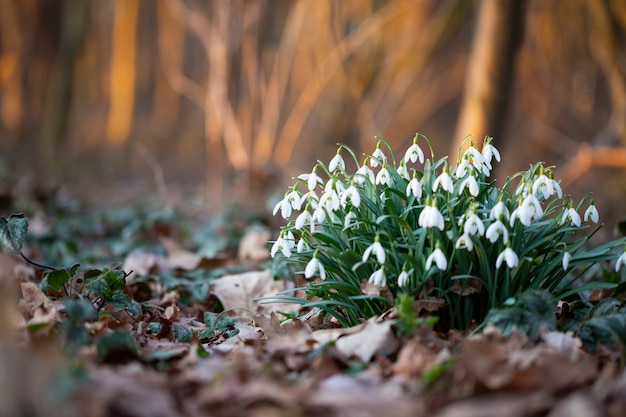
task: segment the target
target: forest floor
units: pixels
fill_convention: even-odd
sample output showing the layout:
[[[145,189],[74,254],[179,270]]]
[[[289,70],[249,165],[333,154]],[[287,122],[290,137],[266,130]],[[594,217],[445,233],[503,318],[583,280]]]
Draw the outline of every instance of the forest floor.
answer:
[[[3,208],[3,216],[19,210],[28,214],[29,231],[22,251],[31,259],[55,266],[54,272],[33,266],[13,255],[0,252],[0,335],[0,405],[0,416],[244,416],[555,416],[623,416],[626,409],[626,373],[623,369],[623,349],[600,344],[590,351],[573,334],[546,330],[537,341],[520,332],[504,338],[494,327],[475,332],[443,331],[425,323],[410,333],[399,332],[394,310],[347,330],[312,310],[301,310],[298,305],[257,300],[294,287],[300,278],[275,280],[276,270],[268,261],[266,241],[273,237],[266,218],[235,206],[206,220],[192,211],[179,210],[157,203],[130,207],[86,210],[78,204],[12,201]]]

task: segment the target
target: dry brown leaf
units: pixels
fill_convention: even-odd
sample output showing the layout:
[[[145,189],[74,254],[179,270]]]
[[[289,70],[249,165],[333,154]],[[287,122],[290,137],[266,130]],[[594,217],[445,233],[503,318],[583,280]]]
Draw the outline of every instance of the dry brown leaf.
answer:
[[[222,304],[225,310],[236,309],[242,309],[235,312],[237,315],[249,320],[253,318],[245,309],[251,310],[254,315],[259,315],[263,313],[269,313],[272,311],[295,312],[299,311],[300,306],[292,303],[272,303],[261,301],[252,301],[257,298],[271,297],[284,290],[284,281],[275,281],[268,270],[263,271],[255,271],[232,275],[227,275],[211,282],[211,293],[217,297]]]
[[[202,256],[184,249],[181,245],[172,238],[161,236],[159,240],[161,244],[165,249],[167,253],[166,263],[169,269],[178,269],[189,270],[196,269],[202,261]]]
[[[515,389],[541,389],[549,392],[569,388],[575,388],[584,384],[593,379],[597,373],[597,368],[594,360],[585,353],[573,360],[568,351],[557,350],[544,344],[535,346],[527,345],[527,338],[523,335],[516,333],[510,339],[498,338],[492,334],[480,334],[469,337],[463,342],[458,363],[464,373],[470,376],[487,388],[493,390],[506,388]]]
[[[420,338],[414,337],[402,346],[398,354],[398,358],[392,368],[394,373],[403,377],[407,380],[421,377],[422,373],[437,363],[449,358],[450,352],[446,349],[439,351],[425,344]]]
[[[130,283],[138,276],[146,276],[152,274],[157,274],[165,269],[166,265],[166,261],[164,257],[154,254],[143,252],[135,252],[127,255],[122,267],[123,271],[129,274],[127,277],[127,282]]]
[[[242,238],[239,244],[238,253],[238,258],[241,260],[249,260],[258,262],[266,260],[269,256],[269,252],[267,248],[267,242],[271,237],[269,230],[249,230]]]
[[[341,337],[337,340],[335,345],[339,351],[348,357],[354,356],[364,362],[368,362],[378,353],[385,355],[393,354],[399,346],[399,342],[391,328],[395,322],[391,320],[381,322],[377,322],[375,318],[371,318],[360,331],[352,334]]]

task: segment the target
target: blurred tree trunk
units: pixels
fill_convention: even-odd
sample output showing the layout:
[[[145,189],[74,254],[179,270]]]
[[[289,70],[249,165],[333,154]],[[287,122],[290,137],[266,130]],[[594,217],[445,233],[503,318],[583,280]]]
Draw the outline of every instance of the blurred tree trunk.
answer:
[[[480,3],[464,92],[455,138],[450,154],[453,160],[464,137],[471,134],[474,142],[480,148],[486,135],[494,136],[497,144],[503,131],[509,94],[514,80],[514,61],[516,53],[523,40],[524,17],[526,6],[526,0],[482,0]]]
[[[114,9],[114,19],[110,77],[110,106],[107,127],[107,140],[113,144],[124,144],[129,136],[132,124],[135,94],[135,78],[136,68],[135,64],[136,52],[136,31],[139,7],[139,0],[117,0],[113,3]]]

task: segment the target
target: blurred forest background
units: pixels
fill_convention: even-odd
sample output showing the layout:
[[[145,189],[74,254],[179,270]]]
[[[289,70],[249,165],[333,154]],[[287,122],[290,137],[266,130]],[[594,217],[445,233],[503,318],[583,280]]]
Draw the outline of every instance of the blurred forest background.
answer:
[[[373,151],[375,134],[384,137],[401,153],[419,130],[434,141],[436,157],[454,154],[460,140],[470,133],[478,143],[488,133],[504,156],[495,176],[500,179],[539,160],[557,165],[556,177],[562,179],[565,191],[578,197],[593,189],[602,216],[617,219],[626,214],[626,134],[626,2],[622,0],[231,0],[122,0],[100,1],[70,0],[0,0],[0,180],[4,193],[31,192],[38,189],[64,189],[96,202],[106,197],[135,198],[157,192],[164,194],[178,191],[203,195],[213,209],[237,197],[259,202],[292,182],[291,177],[310,170],[318,158],[327,162],[335,152],[337,142],[347,143],[358,152]]]

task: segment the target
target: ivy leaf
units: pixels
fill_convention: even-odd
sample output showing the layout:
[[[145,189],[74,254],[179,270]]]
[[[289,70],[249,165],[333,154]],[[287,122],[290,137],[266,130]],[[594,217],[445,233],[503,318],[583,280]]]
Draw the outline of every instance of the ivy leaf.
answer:
[[[240,332],[234,325],[240,321],[239,319],[211,312],[205,312],[204,319],[206,328],[199,333],[199,338],[202,343],[206,343],[216,335],[219,334],[223,334],[229,337],[234,336]]]
[[[18,214],[16,215],[11,215],[8,220],[4,217],[0,217],[0,248],[7,253],[20,254],[28,229],[28,219],[22,214]]]
[[[555,311],[556,303],[551,294],[546,291],[540,290],[529,290],[518,297],[513,306],[506,308],[492,308],[489,312],[485,320],[485,325],[498,327],[503,335],[507,337],[511,335],[516,328],[522,331],[532,338],[537,338],[542,329],[552,330],[556,330],[556,318]]]
[[[192,340],[193,336],[193,330],[187,327],[177,323],[172,324],[172,333],[175,341],[182,343],[188,343]]]

